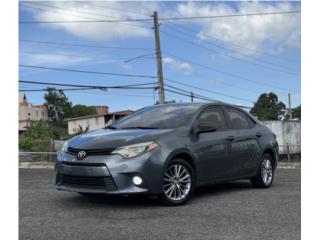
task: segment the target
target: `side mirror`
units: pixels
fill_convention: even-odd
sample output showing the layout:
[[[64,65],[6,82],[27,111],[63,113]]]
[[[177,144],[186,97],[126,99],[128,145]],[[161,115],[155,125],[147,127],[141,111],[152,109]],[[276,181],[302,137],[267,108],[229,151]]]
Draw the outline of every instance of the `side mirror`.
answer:
[[[194,132],[198,134],[201,133],[208,132],[212,132],[217,130],[218,128],[216,124],[212,122],[205,121],[201,121],[197,123],[194,130],[195,130]]]

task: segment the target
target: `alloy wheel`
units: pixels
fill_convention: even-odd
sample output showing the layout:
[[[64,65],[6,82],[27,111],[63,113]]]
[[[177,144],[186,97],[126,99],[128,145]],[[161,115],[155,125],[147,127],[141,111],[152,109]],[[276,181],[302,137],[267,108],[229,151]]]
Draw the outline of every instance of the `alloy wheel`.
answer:
[[[272,181],[273,175],[273,169],[271,160],[269,158],[265,158],[262,163],[261,176],[263,181],[265,185],[269,185]]]
[[[173,164],[167,169],[164,176],[163,187],[164,194],[165,194],[167,198],[173,201],[180,201],[184,199],[189,193],[191,189],[191,175],[189,171],[184,165],[180,164]]]

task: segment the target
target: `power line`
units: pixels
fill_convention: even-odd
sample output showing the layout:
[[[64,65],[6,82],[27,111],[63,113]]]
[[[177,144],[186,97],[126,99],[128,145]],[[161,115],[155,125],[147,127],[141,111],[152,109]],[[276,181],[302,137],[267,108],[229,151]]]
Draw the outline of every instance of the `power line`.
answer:
[[[242,87],[242,86],[237,85],[226,82],[222,80],[223,81],[216,81],[213,79],[209,77],[202,74],[200,74],[196,72],[192,72],[191,74],[195,76],[197,76],[203,79],[204,79],[215,82],[215,83],[222,84],[231,88],[233,88],[239,90],[248,91],[246,92],[261,94],[261,92],[259,91],[254,90]]]
[[[296,74],[292,72],[289,72],[289,71],[276,68],[264,65],[254,62],[241,58],[232,55],[226,54],[222,54],[224,55],[230,58],[233,58],[240,61],[257,66],[265,69],[269,69],[278,71],[284,73],[296,76]],[[215,50],[211,48],[206,47],[188,40],[181,38],[161,30],[161,33],[172,38],[174,38],[184,42],[198,47],[199,48],[205,49],[205,50],[221,54]]]
[[[232,77],[232,78],[239,79],[245,81],[254,83],[260,85],[262,85],[270,87],[284,91],[289,92],[287,91],[294,92],[299,92],[297,91],[292,89],[284,88],[271,84],[261,82],[253,80],[249,78],[238,75],[215,68],[214,68],[210,66],[204,65],[189,59],[175,55],[166,51],[165,53],[171,56],[181,60],[186,61],[198,66],[209,70],[215,72]]]
[[[41,66],[25,65],[19,65],[19,67],[29,68],[44,69],[58,71],[62,71],[79,73],[92,74],[108,75],[119,76],[127,77],[144,78],[156,78],[156,76],[144,75],[127,74],[117,73],[106,72],[90,71],[81,70],[71,69],[62,68],[46,67]]]
[[[165,80],[170,82],[184,86],[186,86],[195,89],[203,91],[214,94],[218,95],[235,99],[252,103],[254,103],[254,101],[247,99],[230,95],[214,91],[202,88],[189,84],[184,83],[169,79],[165,78]],[[171,87],[173,87],[174,89],[174,87],[167,84],[164,85]]]
[[[179,20],[198,19],[202,19],[221,18],[236,17],[255,16],[271,15],[280,14],[288,14],[301,13],[300,9],[295,11],[288,11],[272,12],[256,13],[252,13],[234,14],[221,15],[203,16],[185,17],[179,17],[163,18],[159,18],[159,20]]]
[[[279,14],[290,14],[301,13],[300,9],[298,12],[298,10],[296,11],[289,11],[273,12],[255,13],[235,14],[221,15],[203,16],[183,17],[175,17],[159,18],[160,21],[174,20],[203,19],[223,18],[232,17],[256,16],[270,15]],[[53,23],[96,23],[101,22],[99,23],[130,22],[137,22],[152,21],[152,19],[150,18],[145,18],[141,19],[128,19],[108,20],[98,20],[78,21],[21,21],[18,23],[22,24],[26,24]]]
[[[296,61],[291,59],[284,58],[270,53],[264,52],[260,50],[253,49],[243,46],[240,45],[233,42],[222,40],[215,36],[211,36],[210,34],[210,37],[218,41],[224,43],[222,44],[227,44],[232,45],[237,48],[241,48],[254,52],[268,56],[276,59],[285,61],[293,63],[301,63],[300,61]],[[189,28],[177,24],[173,22],[170,22],[165,24],[165,26],[169,27],[166,25],[169,24],[181,29],[197,34],[198,32]]]
[[[259,62],[273,66],[288,70],[289,71],[293,71],[298,73],[300,72],[295,69],[293,69],[286,66],[281,65],[271,62],[264,60],[262,60],[252,56],[250,56],[253,59],[255,59],[255,61]],[[205,44],[207,44],[211,45],[215,47],[223,50],[234,51],[236,50],[234,49],[217,44],[215,43],[209,42]],[[175,23],[174,27],[166,25],[164,26],[175,31],[177,31],[183,34],[192,38],[194,38],[194,35],[184,32],[179,29],[178,30]],[[237,57],[232,55],[226,54],[222,54],[231,58],[235,58],[242,61],[243,59]],[[238,51],[236,51],[236,53],[247,58],[249,56],[240,52]],[[238,48],[246,49],[248,48],[238,46]],[[219,39],[215,38],[213,39],[220,41]],[[276,58],[275,56],[272,57]]]
[[[43,82],[29,81],[23,80],[19,80],[20,83],[26,83],[33,84],[46,85],[59,86],[72,87],[87,88],[104,90],[109,89],[153,89],[156,87],[142,87],[140,86],[154,85],[157,83],[150,83],[132,84],[126,85],[110,86],[106,86],[88,85],[70,84],[57,83]]]
[[[173,90],[165,88],[165,92],[166,91],[180,95],[188,97],[192,98],[191,97],[198,99],[207,101],[212,102],[221,102],[221,101],[210,98],[200,95],[196,94],[192,94],[192,92],[188,92],[184,90],[179,90],[179,88],[178,87],[178,91]],[[232,105],[243,108],[250,109],[252,108],[248,106],[239,106],[234,104],[230,104]],[[183,91],[184,92],[179,92],[179,91]],[[185,92],[187,93],[184,93]]]
[[[77,91],[77,94],[81,93],[84,94],[94,94],[92,95],[101,94],[107,96],[115,96],[132,97],[138,97],[149,98],[153,98],[153,96],[151,95],[141,95],[125,94],[108,93],[97,92],[95,93],[91,92],[87,92]],[[36,92],[47,91],[47,89],[35,89],[34,91],[27,89],[19,89],[19,91],[24,92]],[[57,91],[61,90],[64,91],[69,89],[56,89]]]
[[[91,88],[70,88],[54,89],[57,91],[61,91],[59,90],[66,91],[71,91],[86,90],[97,90],[97,88],[93,88],[89,87]],[[48,91],[48,88],[44,89],[19,89],[19,91],[28,92],[35,92],[44,91]]]
[[[74,43],[58,42],[46,41],[42,41],[26,39],[19,39],[19,41],[24,42],[28,42],[35,43],[52,45],[71,46],[77,47],[92,48],[103,48],[110,49],[129,50],[155,50],[152,48],[146,48],[130,47],[112,46],[108,46],[90,45],[80,44]]]

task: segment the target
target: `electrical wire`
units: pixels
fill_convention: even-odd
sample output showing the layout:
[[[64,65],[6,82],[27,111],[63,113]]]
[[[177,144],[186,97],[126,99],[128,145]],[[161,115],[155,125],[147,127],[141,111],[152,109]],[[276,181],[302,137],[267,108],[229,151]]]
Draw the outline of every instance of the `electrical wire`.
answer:
[[[209,42],[205,44],[211,45],[215,47],[223,50],[234,51],[241,56],[247,58],[249,57],[253,59],[257,62],[262,62],[260,63],[267,64],[273,66],[290,71],[295,71],[293,72],[301,73],[295,69],[285,66],[273,63],[266,60],[262,60],[257,58],[253,56],[249,56],[238,51],[235,51],[235,49],[232,49],[215,43]],[[170,29],[185,35],[189,37],[194,38],[194,35],[181,31],[181,30],[174,26],[174,27],[166,25],[163,25],[166,27]],[[226,54],[222,54],[225,56],[227,56],[231,58],[235,58],[241,61],[243,59],[232,55]],[[247,49],[248,48],[240,47],[243,49]],[[214,39],[219,41],[219,39],[215,38]]]
[[[239,48],[246,49],[246,50],[260,54],[262,54],[276,59],[292,63],[296,63],[300,64],[302,62],[300,61],[294,60],[281,57],[280,56],[254,49],[243,46],[240,45],[233,42],[223,40],[215,36],[210,35],[210,38],[212,38],[224,44],[226,44],[234,46],[235,48]],[[172,25],[171,27],[179,28],[186,31],[196,34],[198,34],[198,31],[193,30],[184,26],[182,26],[170,21],[171,22],[167,22],[164,24],[165,26]]]
[[[71,87],[88,88],[104,90],[111,89],[153,89],[156,87],[140,87],[143,86],[150,85],[154,85],[157,83],[150,83],[132,84],[127,85],[109,86],[105,86],[89,85],[71,84],[57,83],[43,82],[29,81],[23,80],[19,80],[19,83],[21,83],[35,84],[44,85],[60,86]]]
[[[227,57],[242,61],[243,62],[266,69],[268,69],[280,72],[291,75],[297,76],[297,74],[289,71],[276,68],[264,65],[241,58],[237,57],[233,55],[226,54],[221,54]],[[214,52],[220,54],[221,53],[211,48],[206,47],[188,40],[178,37],[167,32],[162,30],[160,30],[161,33],[165,35],[171,37],[169,38],[174,38],[186,43],[196,46],[196,47],[204,49],[204,50]]]
[[[245,81],[257,84],[258,85],[262,85],[266,86],[283,91],[290,92],[294,92],[298,93],[300,92],[292,89],[291,89],[279,87],[279,86],[267,83],[261,82],[245,77],[218,69],[207,65],[201,64],[190,59],[184,58],[186,57],[181,57],[166,51],[163,51],[164,53],[173,57],[179,59],[183,61],[186,61],[195,65],[209,70],[215,72],[228,76],[229,76],[236,79]]]
[[[160,18],[158,19],[162,21],[173,20],[177,20],[204,19],[222,18],[231,17],[235,17],[256,16],[270,15],[279,14],[290,14],[301,13],[301,11],[296,10],[298,11],[287,11],[275,12],[255,13],[236,14],[220,15],[204,16],[184,17],[174,17]],[[129,19],[109,20],[97,20],[77,21],[21,21],[18,23],[23,24],[37,24],[42,23],[40,24],[53,23],[98,23],[98,22],[102,23],[123,22],[138,22],[151,21],[154,19],[150,18],[145,18],[141,19]]]
[[[107,46],[91,45],[72,43],[60,42],[46,41],[42,41],[26,39],[19,39],[19,41],[24,42],[36,43],[43,44],[53,45],[70,46],[76,47],[93,48],[103,48],[110,49],[129,50],[155,50],[152,48],[146,48],[130,47],[112,46]]]
[[[126,77],[145,78],[156,78],[156,76],[144,75],[129,74],[115,73],[107,72],[89,71],[72,69],[60,68],[48,67],[29,65],[24,65],[20,64],[19,67],[29,68],[42,69],[58,71],[62,71],[79,73],[92,74],[106,75],[121,76]]]

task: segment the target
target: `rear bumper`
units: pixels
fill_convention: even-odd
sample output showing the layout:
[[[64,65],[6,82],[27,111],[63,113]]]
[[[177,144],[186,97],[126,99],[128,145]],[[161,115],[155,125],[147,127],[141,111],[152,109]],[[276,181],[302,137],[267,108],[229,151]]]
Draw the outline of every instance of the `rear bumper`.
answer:
[[[161,152],[157,148],[156,150],[133,159],[124,159],[119,155],[97,156],[89,156],[82,160],[76,160],[73,155],[66,153],[58,157],[55,167],[56,173],[56,186],[57,190],[61,190],[73,192],[92,193],[119,194],[150,193],[154,194],[161,193],[163,165],[160,163]],[[143,179],[143,183],[139,186],[133,185],[132,178],[138,175]]]

